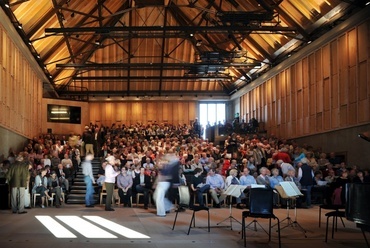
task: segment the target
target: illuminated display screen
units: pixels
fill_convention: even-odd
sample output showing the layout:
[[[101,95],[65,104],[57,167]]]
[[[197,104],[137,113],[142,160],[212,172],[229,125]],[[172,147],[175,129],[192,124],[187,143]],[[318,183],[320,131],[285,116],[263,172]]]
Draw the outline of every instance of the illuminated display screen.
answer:
[[[48,104],[47,107],[47,121],[49,122],[68,123],[77,124],[81,124],[81,107],[70,106],[60,105],[56,105]]]

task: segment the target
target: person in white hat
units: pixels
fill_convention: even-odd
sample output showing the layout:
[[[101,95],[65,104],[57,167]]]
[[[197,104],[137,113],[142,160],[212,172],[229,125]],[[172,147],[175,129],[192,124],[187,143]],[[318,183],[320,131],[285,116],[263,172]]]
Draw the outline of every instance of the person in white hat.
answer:
[[[106,159],[107,163],[108,162],[105,168],[105,185],[107,194],[105,207],[105,211],[113,211],[115,210],[111,207],[112,201],[113,192],[115,184],[116,178],[120,173],[120,171],[115,171],[114,169],[115,161],[115,157],[113,156],[108,156]]]

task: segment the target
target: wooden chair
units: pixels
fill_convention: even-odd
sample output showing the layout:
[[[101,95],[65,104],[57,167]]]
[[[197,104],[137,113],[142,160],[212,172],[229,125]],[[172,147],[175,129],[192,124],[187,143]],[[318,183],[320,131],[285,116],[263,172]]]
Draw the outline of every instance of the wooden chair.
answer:
[[[41,199],[41,194],[39,193],[32,193],[33,202],[33,206],[35,209],[37,197],[40,197]],[[48,199],[45,199],[45,204],[48,208]]]
[[[103,201],[103,197],[106,196],[107,196],[106,187],[105,182],[104,184],[103,182],[101,191],[100,196],[100,205],[102,205]],[[113,193],[111,201],[114,202],[114,195]]]
[[[63,202],[65,202],[65,193],[63,192],[61,192],[61,197],[62,195]],[[55,199],[56,193],[52,193],[51,196],[51,197]],[[53,206],[53,202],[55,201],[51,201],[51,208]]]
[[[205,201],[205,204],[203,205],[208,206],[209,202],[208,204],[208,193],[206,192],[202,194]],[[195,205],[197,199],[197,195],[194,191],[194,197],[193,201]],[[211,197],[211,204],[213,203],[213,199]]]
[[[136,193],[136,206],[137,208],[140,201],[140,197],[144,197],[144,193]],[[150,208],[151,204],[151,192],[149,192],[148,195],[149,200],[148,205]],[[132,201],[131,204],[132,206]]]
[[[120,199],[118,191],[120,189],[114,189],[113,196],[113,202],[117,204],[115,205],[120,205],[121,203],[120,204]],[[130,197],[130,206],[133,207],[132,202],[132,194]]]

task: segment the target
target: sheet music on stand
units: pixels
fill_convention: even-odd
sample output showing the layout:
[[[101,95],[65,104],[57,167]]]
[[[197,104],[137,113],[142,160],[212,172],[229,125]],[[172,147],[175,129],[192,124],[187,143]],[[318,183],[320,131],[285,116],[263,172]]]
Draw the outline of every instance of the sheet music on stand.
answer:
[[[281,197],[282,198],[287,199],[287,217],[279,222],[287,221],[287,225],[281,228],[280,230],[285,229],[283,228],[290,227],[297,228],[303,232],[306,238],[307,238],[306,231],[297,221],[297,211],[296,204],[294,204],[294,221],[290,218],[289,213],[289,202],[291,201],[295,201],[297,197],[302,196],[304,196],[303,195],[294,182],[290,182],[289,181],[285,182],[280,182],[280,185],[275,186],[275,188],[278,192]]]
[[[227,196],[232,196],[237,198],[241,196],[242,192],[248,187],[244,185],[236,185],[232,184],[223,192],[219,198],[219,200],[220,202],[224,200]]]
[[[283,190],[281,193],[277,187],[277,189],[283,198],[288,198],[292,197],[303,196],[303,195],[294,182],[290,182],[289,181],[285,182],[280,182],[280,186],[281,186]]]

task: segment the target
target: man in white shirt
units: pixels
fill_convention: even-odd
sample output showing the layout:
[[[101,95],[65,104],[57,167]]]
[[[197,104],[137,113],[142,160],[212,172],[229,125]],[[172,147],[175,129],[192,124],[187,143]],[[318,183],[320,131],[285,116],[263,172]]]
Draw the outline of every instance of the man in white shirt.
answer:
[[[113,156],[108,156],[106,159],[107,163],[108,162],[105,168],[105,185],[107,194],[106,198],[105,211],[113,211],[115,210],[111,207],[112,201],[113,192],[116,180],[116,178],[120,173],[120,171],[115,171],[114,169],[115,161],[115,157]]]

